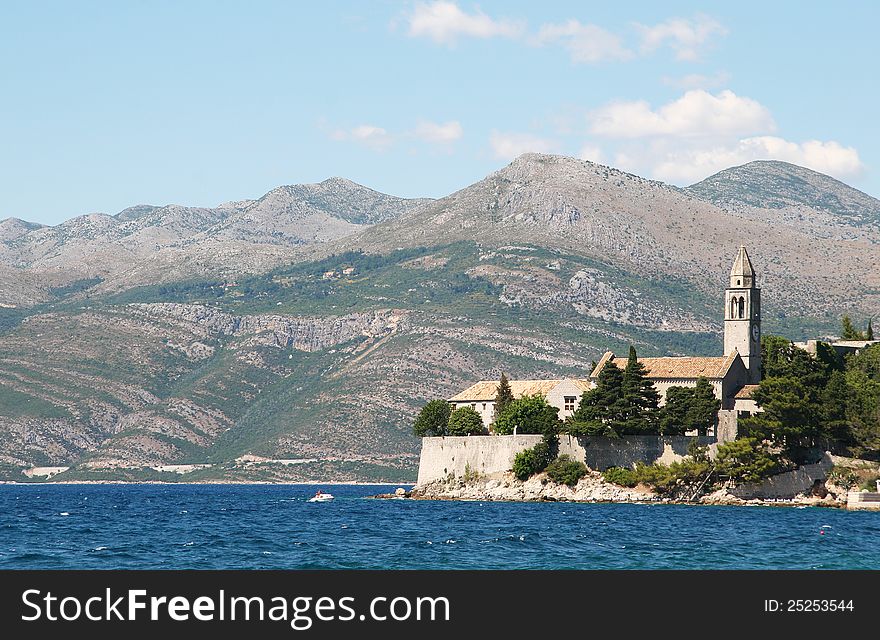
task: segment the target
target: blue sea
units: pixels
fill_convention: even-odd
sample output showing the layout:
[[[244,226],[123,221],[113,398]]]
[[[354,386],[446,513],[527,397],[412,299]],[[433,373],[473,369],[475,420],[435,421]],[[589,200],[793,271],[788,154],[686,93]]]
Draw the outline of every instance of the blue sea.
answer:
[[[0,569],[625,569],[880,569],[880,513],[852,512],[819,508],[723,507],[671,505],[476,502],[377,500],[368,496],[395,490],[396,486],[209,485],[0,485]],[[321,504],[306,502],[319,489],[333,493],[335,501]]]

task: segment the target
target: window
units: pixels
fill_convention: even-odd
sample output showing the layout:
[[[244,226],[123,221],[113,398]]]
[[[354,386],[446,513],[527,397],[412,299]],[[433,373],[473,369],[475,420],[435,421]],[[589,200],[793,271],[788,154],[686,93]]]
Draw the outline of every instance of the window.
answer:
[[[564,410],[568,412],[574,412],[576,403],[576,397],[572,396],[564,396]]]
[[[471,408],[474,410],[476,410],[476,403],[471,403]]]
[[[486,402],[482,403],[482,409],[485,413],[486,409],[486,403],[484,403]]]

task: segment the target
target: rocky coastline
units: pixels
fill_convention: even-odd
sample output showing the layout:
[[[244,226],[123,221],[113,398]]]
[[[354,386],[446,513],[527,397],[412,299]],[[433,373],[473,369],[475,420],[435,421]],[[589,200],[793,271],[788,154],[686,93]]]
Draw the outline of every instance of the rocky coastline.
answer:
[[[545,473],[538,474],[525,481],[520,481],[510,472],[499,473],[468,478],[450,478],[416,486],[410,491],[376,497],[402,498],[424,500],[496,501],[519,502],[641,503],[758,506],[816,506],[842,508],[846,507],[846,490],[829,484],[813,491],[798,495],[770,498],[744,499],[731,494],[725,487],[692,500],[662,495],[644,485],[628,488],[605,482],[599,472],[591,471],[574,486],[554,483]]]

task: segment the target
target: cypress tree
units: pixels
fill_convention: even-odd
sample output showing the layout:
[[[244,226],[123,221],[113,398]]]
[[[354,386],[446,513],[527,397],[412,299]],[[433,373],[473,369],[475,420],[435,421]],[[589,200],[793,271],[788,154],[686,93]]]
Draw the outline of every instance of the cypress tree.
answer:
[[[574,435],[619,435],[625,422],[626,414],[622,391],[623,377],[623,371],[612,362],[608,362],[599,373],[596,387],[586,392],[582,396],[578,407],[569,419],[568,431]]]
[[[865,336],[861,331],[856,330],[852,323],[850,316],[846,315],[842,317],[841,326],[841,339],[846,340],[864,340]]]
[[[874,340],[874,337],[872,325],[872,319],[869,318],[867,325],[866,332],[866,339],[869,340]]]
[[[700,436],[705,436],[710,428],[714,427],[717,419],[718,412],[721,406],[721,401],[716,398],[712,385],[705,377],[699,377],[693,392],[692,403],[688,413],[687,430],[696,430]]]
[[[510,404],[515,400],[506,374],[502,372],[499,383],[495,399],[494,410],[494,418],[497,419]]]
[[[628,362],[623,374],[622,390],[624,403],[627,409],[625,432],[635,434],[657,433],[658,426],[657,422],[658,416],[659,394],[651,381],[646,376],[645,366],[638,362],[635,348],[630,346]]]

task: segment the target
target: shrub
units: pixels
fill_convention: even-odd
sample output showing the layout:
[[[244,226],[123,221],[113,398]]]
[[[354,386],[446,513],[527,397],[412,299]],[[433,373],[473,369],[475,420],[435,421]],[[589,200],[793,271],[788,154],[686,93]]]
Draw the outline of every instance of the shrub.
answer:
[[[639,482],[634,471],[631,469],[620,467],[611,467],[602,472],[603,479],[607,482],[621,486],[628,487],[635,487]]]
[[[848,490],[859,484],[859,477],[853,470],[847,467],[840,466],[836,466],[832,468],[827,477],[827,481]]]
[[[482,434],[484,431],[483,421],[478,412],[470,407],[460,407],[450,414],[447,432],[449,436],[462,436]]]
[[[528,480],[531,476],[544,470],[550,462],[550,448],[544,441],[532,447],[524,450],[515,455],[512,469],[515,476],[522,481]]]
[[[871,492],[877,491],[877,480],[880,479],[880,475],[872,474],[864,480],[860,486],[860,490],[867,490]]]
[[[554,482],[570,486],[574,486],[587,472],[587,468],[584,463],[577,461],[566,455],[561,455],[556,458],[545,468],[548,475]]]

